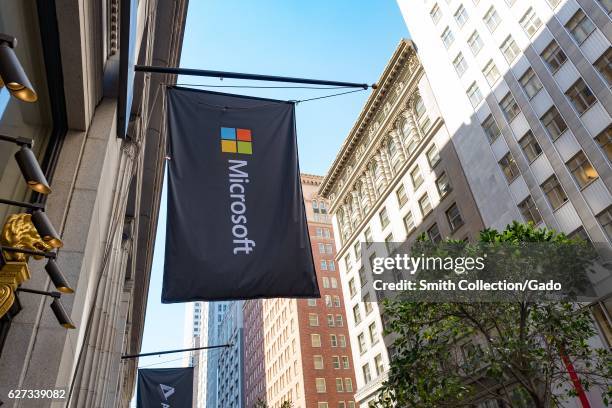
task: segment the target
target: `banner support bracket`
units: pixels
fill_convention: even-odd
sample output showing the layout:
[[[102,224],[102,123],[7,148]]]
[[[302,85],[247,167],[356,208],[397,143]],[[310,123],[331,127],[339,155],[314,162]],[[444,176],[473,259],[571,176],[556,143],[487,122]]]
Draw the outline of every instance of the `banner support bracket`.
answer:
[[[322,80],[266,75],[230,72],[222,71],[206,70],[186,68],[172,67],[154,66],[136,65],[134,68],[135,72],[140,72],[181,75],[205,77],[226,78],[250,80],[293,83],[329,86],[335,86],[355,88],[361,88],[365,90],[370,88],[374,89],[378,88],[376,84],[355,83],[349,82]]]

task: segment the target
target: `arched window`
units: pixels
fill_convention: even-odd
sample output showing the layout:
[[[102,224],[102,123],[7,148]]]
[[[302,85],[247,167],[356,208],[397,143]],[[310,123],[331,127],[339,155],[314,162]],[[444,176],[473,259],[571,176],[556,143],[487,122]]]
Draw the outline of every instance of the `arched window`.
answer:
[[[430,120],[427,114],[425,105],[421,97],[418,97],[415,103],[415,113],[418,125],[423,134],[425,134],[429,127]]]

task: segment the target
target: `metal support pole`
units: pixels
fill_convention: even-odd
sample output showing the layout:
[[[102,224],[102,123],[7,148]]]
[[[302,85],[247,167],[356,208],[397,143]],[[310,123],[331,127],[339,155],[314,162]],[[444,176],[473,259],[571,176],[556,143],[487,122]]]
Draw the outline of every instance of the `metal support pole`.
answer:
[[[35,209],[44,209],[44,205],[43,204],[35,203],[31,203],[23,202],[0,198],[0,204],[4,204],[21,207],[37,210]]]
[[[33,144],[33,140],[31,139],[19,137],[14,137],[0,134],[0,140],[14,143],[21,146],[21,145],[25,145],[31,148],[32,148]]]
[[[128,359],[149,356],[176,353],[201,350],[208,349],[223,348],[232,347],[234,344],[223,344],[221,345],[208,346],[200,347],[183,349],[179,349],[166,351],[154,352],[137,354],[133,355],[125,355],[121,356],[121,359]]]
[[[61,294],[58,292],[49,292],[32,289],[22,288],[17,288],[16,292],[23,292],[37,294],[45,296],[47,296],[59,299],[61,298]]]
[[[143,72],[182,75],[206,77],[226,78],[264,81],[306,84],[317,85],[362,88],[366,90],[371,87],[375,89],[376,85],[372,84],[345,82],[288,77],[254,74],[219,71],[194,69],[173,67],[149,66],[137,65],[134,68],[136,72]]]
[[[0,248],[2,251],[22,253],[31,255],[35,256],[39,256],[47,258],[54,259],[57,257],[57,253],[53,252],[46,252],[33,250],[22,248],[17,248],[6,246],[0,246]]]

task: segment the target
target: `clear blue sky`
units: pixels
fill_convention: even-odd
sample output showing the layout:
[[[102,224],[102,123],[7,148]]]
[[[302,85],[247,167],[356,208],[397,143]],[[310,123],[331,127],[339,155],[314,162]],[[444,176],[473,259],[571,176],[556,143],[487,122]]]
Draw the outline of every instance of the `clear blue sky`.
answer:
[[[278,0],[190,0],[181,63],[182,67],[369,83],[375,82],[401,38],[408,34],[395,0],[318,0],[300,1]],[[296,107],[300,164],[302,172],[324,175],[360,111],[370,91],[366,91],[348,95],[300,104]],[[183,343],[184,304],[162,305],[160,301],[165,235],[166,210],[164,197],[161,206],[150,287],[142,352],[181,348]],[[232,89],[223,91],[283,99],[302,99],[339,91],[273,90]],[[179,83],[274,85],[269,83],[181,77]],[[183,357],[179,354],[140,359],[140,365],[144,366]],[[151,367],[181,366],[181,360],[156,365]]]

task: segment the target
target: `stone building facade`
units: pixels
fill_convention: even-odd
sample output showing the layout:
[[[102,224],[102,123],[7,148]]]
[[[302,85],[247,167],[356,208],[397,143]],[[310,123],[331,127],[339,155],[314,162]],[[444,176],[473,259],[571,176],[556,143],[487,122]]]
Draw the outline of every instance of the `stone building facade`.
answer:
[[[5,87],[0,92],[0,130],[2,134],[34,139],[34,150],[53,191],[46,199],[28,192],[12,157],[17,147],[3,142],[0,146],[0,196],[13,200],[43,202],[49,219],[61,235],[64,245],[58,252],[57,261],[75,292],[63,295],[61,300],[77,329],[67,330],[59,325],[49,308],[50,298],[30,293],[17,293],[19,306],[0,321],[0,399],[6,407],[128,407],[134,391],[137,359],[120,360],[121,355],[139,353],[141,344],[164,165],[165,127],[163,120],[161,83],[170,83],[175,79],[164,75],[136,74],[126,137],[120,138],[117,131],[121,103],[127,101],[121,93],[120,55],[129,40],[133,40],[136,62],[145,65],[178,66],[187,7],[185,0],[122,2],[115,0],[80,2],[57,0],[10,0],[2,3],[0,30],[18,38],[17,55],[39,96],[38,102],[30,104],[8,97]],[[31,260],[31,279],[23,284],[24,288],[46,291],[55,290],[43,268],[43,263]],[[56,399],[9,399],[8,392],[15,389],[66,390],[65,397]],[[128,3],[137,7],[131,11],[136,17],[132,23],[121,21],[120,8]],[[1,206],[1,217],[25,211],[21,208]]]
[[[392,252],[394,243],[414,241],[421,233],[425,233],[434,241],[447,237],[459,239],[474,239],[483,227],[483,223],[444,121],[411,41],[402,39],[378,81],[378,88],[372,92],[349,135],[345,140],[319,190],[320,195],[329,199],[338,250],[336,257],[339,265],[357,381],[356,398],[359,407],[366,407],[374,398],[387,373],[391,356],[383,335],[383,321],[378,303],[378,294],[366,285],[372,279],[370,259],[375,256],[384,256]],[[382,247],[388,253],[375,253]],[[385,245],[371,245],[374,241]]]

